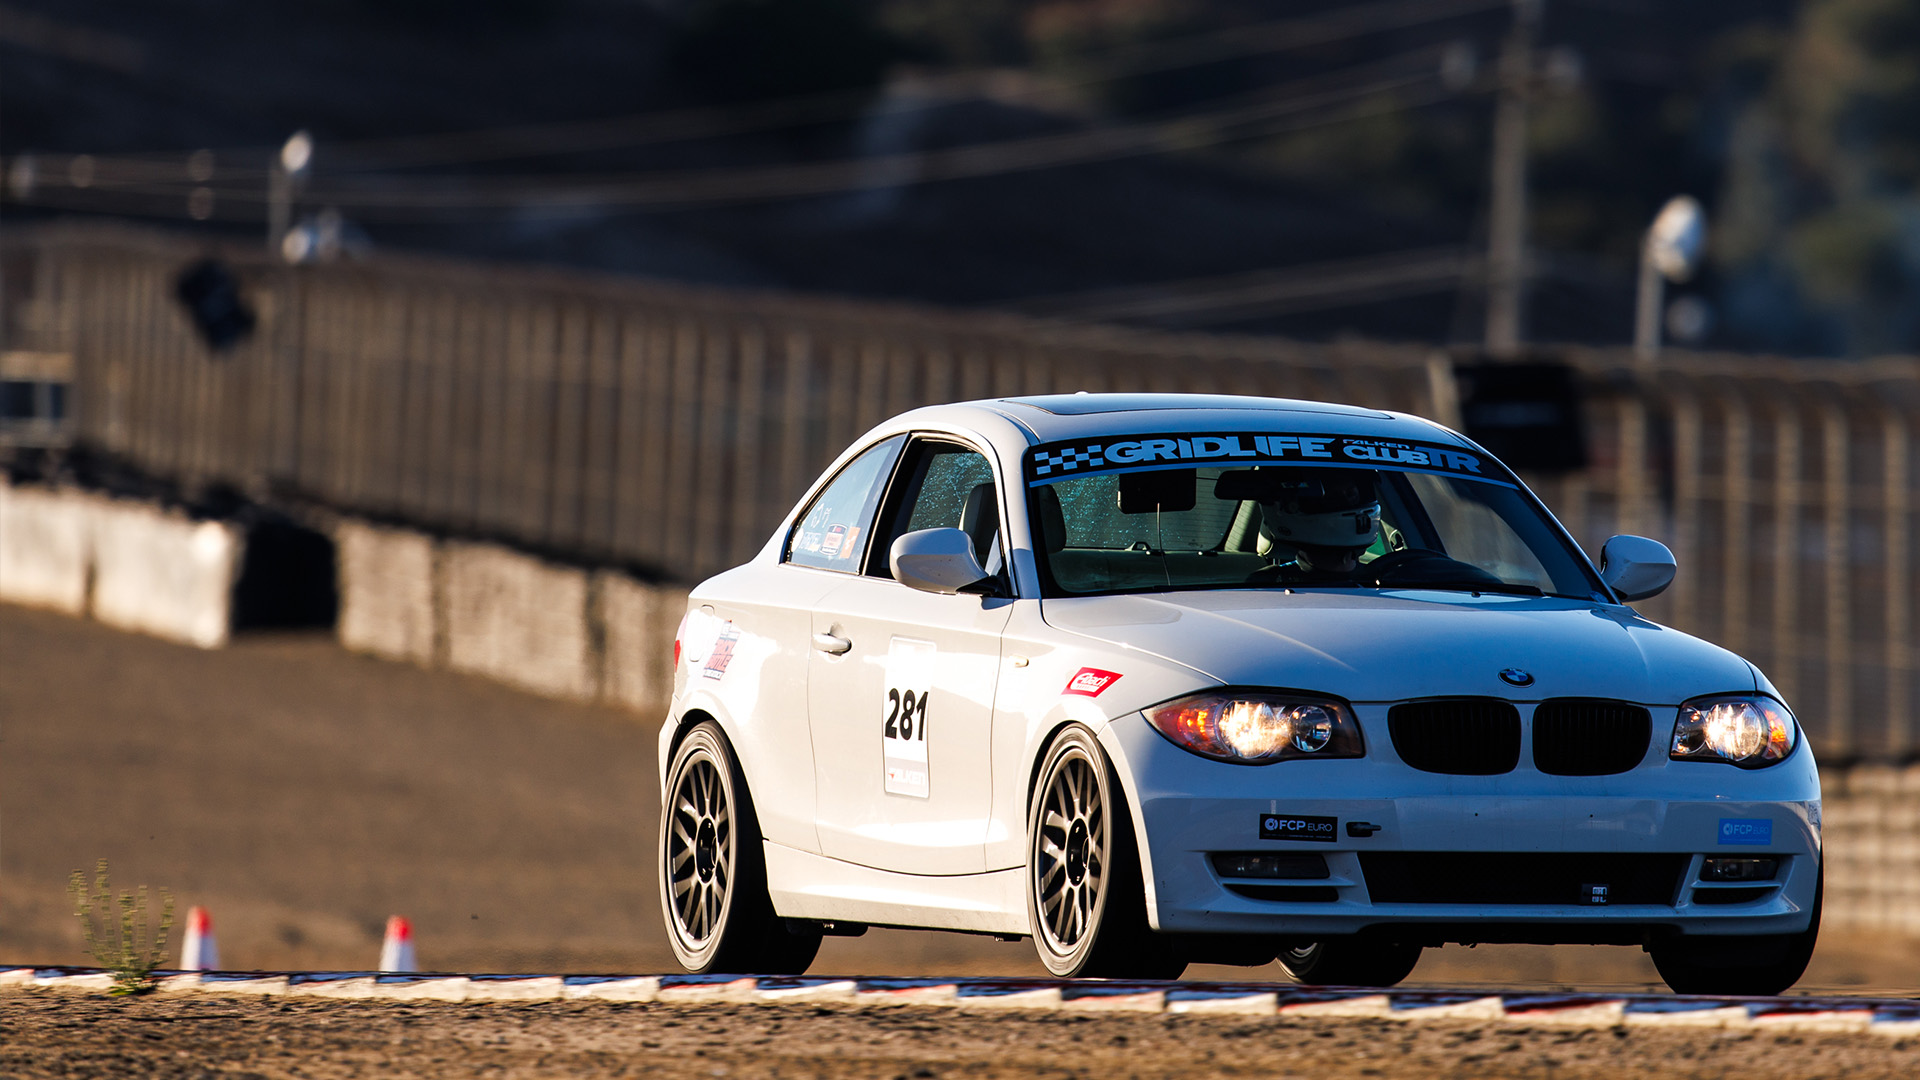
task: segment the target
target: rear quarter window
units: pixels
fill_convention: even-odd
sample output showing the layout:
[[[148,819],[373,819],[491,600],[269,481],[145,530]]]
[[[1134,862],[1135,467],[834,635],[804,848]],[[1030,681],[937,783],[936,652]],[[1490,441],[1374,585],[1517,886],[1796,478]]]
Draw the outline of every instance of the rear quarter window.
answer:
[[[788,537],[785,561],[798,565],[858,574],[870,539],[876,511],[905,437],[896,436],[873,446],[849,463],[811,502]]]

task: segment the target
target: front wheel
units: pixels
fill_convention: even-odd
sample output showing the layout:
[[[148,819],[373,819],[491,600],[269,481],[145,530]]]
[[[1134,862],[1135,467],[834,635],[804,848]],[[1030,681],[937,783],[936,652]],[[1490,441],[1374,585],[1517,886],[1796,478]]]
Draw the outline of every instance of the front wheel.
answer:
[[[1146,920],[1143,877],[1126,800],[1092,733],[1076,724],[1059,733],[1044,756],[1030,810],[1027,900],[1036,950],[1043,964],[1056,976],[1174,979],[1187,967],[1172,938],[1152,932]]]
[[[659,832],[658,875],[667,936],[679,962],[689,971],[796,975],[805,971],[820,948],[821,935],[816,927],[785,921],[774,912],[768,895],[761,837],[749,791],[724,734],[716,724],[707,720],[694,726],[676,748],[668,774]]]
[[[1796,934],[1681,938],[1649,946],[1648,951],[1661,977],[1675,993],[1723,996],[1776,996],[1795,984],[1806,971],[1816,944],[1823,906],[1824,868],[1822,864],[1808,929]]]
[[[1353,938],[1334,938],[1294,945],[1280,950],[1278,959],[1289,976],[1302,984],[1328,986],[1390,987],[1404,980],[1416,966],[1422,953],[1422,945]]]

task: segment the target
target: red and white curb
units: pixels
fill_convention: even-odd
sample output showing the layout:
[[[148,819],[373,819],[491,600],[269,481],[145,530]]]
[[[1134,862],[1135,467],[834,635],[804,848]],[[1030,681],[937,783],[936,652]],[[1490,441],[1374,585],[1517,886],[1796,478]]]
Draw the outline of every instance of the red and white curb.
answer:
[[[985,1010],[1174,1013],[1302,1018],[1358,1018],[1412,1022],[1511,1023],[1575,1028],[1664,1027],[1876,1034],[1902,1038],[1920,1036],[1920,999],[1854,998],[1726,998],[1659,995],[1562,994],[1308,988],[1282,984],[966,978],[834,978],[828,977],[385,974],[369,972],[167,972],[156,973],[161,992],[243,994],[366,1000],[425,1000],[451,1002],[542,1002],[587,1000],[670,1003],[911,1005]],[[0,986],[98,991],[112,987],[111,975],[96,968],[0,968]]]

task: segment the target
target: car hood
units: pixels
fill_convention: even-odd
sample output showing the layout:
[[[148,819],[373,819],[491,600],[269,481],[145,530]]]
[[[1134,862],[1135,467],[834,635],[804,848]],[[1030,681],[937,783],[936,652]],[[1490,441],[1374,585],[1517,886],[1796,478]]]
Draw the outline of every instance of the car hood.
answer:
[[[1501,696],[1521,700],[1576,696],[1622,699],[1648,704],[1673,704],[1698,694],[1755,689],[1755,671],[1729,651],[1642,618],[1628,608],[1559,598],[1430,591],[1227,590],[1046,600],[1042,606],[1044,619],[1058,629],[1178,662],[1228,685],[1265,685],[1323,692],[1360,703],[1449,695]],[[1508,668],[1529,674],[1534,682],[1518,688],[1500,678]]]

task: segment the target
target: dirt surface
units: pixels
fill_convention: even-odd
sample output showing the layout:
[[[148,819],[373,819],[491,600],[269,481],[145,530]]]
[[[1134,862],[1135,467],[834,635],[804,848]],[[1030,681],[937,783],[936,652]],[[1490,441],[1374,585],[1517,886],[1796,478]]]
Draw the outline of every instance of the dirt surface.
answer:
[[[108,857],[116,884],[162,887],[211,911],[226,968],[359,970],[375,964],[387,915],[411,917],[422,968],[455,971],[661,973],[676,970],[664,940],[649,866],[654,840],[656,718],[532,697],[480,680],[350,656],[324,636],[255,636],[207,653],[65,617],[0,605],[0,964],[89,964],[65,889],[68,872]],[[1429,950],[1407,986],[1657,991],[1661,984],[1643,953],[1622,948],[1488,946]],[[1027,943],[936,933],[874,931],[859,939],[829,939],[812,971],[831,974],[1043,974]],[[1828,936],[1797,992],[1920,993],[1920,940]],[[1278,968],[1193,967],[1189,978],[1281,979]]]
[[[1478,1026],[1360,1021],[1167,1016],[980,1015],[949,1009],[804,1006],[687,1006],[574,1003],[519,1006],[299,1001],[159,996],[129,1002],[60,991],[0,991],[0,1077],[303,1078],[451,1076],[708,1078],[730,1076],[851,1078],[1020,1077],[1313,1077],[1317,1080],[1418,1077],[1703,1078],[1911,1077],[1920,1073],[1920,1043],[1870,1035],[1763,1034],[1632,1029],[1563,1031],[1509,1024]]]

